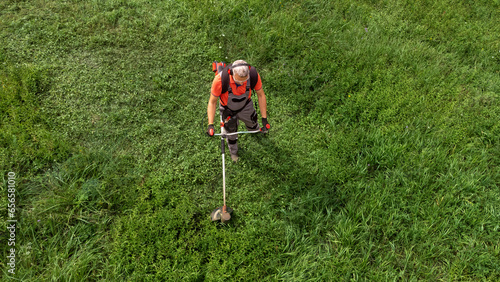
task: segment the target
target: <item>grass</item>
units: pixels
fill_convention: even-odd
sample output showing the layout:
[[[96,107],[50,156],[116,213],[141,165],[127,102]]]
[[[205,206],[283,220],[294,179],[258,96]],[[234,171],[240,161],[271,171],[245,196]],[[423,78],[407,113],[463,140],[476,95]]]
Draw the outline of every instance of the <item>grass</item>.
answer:
[[[410,4],[403,1],[161,1],[34,1],[0,2],[0,91],[1,97],[0,164],[5,188],[8,171],[17,173],[16,275],[10,275],[4,259],[0,262],[4,279],[38,280],[118,280],[135,281],[174,280],[284,280],[288,281],[331,280],[498,280],[500,271],[499,247],[499,94],[500,48],[498,19],[500,8],[498,1],[418,1]],[[212,77],[210,65],[213,60],[230,62],[241,58],[258,67],[267,96],[271,131],[267,136],[240,136],[240,163],[226,165],[228,203],[235,211],[230,225],[211,223],[208,214],[223,201],[219,141],[205,137],[203,123]],[[7,216],[7,191],[2,189],[0,213]],[[1,243],[0,252],[6,255],[10,247]],[[0,237],[8,237],[5,221]]]

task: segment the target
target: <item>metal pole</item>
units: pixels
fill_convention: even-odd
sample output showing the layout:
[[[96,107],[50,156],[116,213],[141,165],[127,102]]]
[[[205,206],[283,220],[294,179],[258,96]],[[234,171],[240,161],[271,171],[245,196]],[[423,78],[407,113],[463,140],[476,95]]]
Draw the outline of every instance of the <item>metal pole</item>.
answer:
[[[224,138],[225,128],[223,127],[221,127],[221,144],[222,158],[223,176],[223,212],[226,212],[226,192],[225,173],[225,145]]]
[[[226,186],[225,179],[225,147],[224,138],[221,138],[222,157],[223,175],[223,196],[224,210],[226,206],[226,194],[225,190]]]

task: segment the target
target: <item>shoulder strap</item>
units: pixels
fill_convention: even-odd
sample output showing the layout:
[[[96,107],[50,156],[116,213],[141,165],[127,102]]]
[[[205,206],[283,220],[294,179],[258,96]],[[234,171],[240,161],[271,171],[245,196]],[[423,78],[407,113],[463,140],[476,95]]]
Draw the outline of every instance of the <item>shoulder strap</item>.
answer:
[[[229,75],[228,73],[230,69],[231,64],[227,65],[226,63],[222,62],[213,61],[212,66],[212,70],[216,75],[220,73],[221,79],[221,95],[225,92],[226,92],[229,86]]]
[[[251,85],[250,85],[252,90],[254,89],[258,81],[258,75],[257,70],[253,67],[249,67],[250,71],[250,79]]]
[[[226,92],[228,91],[229,83],[229,77],[228,68],[226,67],[220,72],[221,80],[221,95]]]

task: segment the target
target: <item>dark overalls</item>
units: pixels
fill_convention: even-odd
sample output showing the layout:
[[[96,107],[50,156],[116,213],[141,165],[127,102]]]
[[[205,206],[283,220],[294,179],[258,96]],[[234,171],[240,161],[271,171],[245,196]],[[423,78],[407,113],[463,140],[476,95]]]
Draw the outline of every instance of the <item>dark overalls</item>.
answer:
[[[238,132],[237,131],[240,119],[245,125],[248,131],[259,130],[260,127],[257,121],[257,114],[252,102],[249,98],[250,94],[250,77],[246,84],[246,90],[244,94],[240,95],[235,95],[232,90],[231,83],[229,83],[228,90],[228,95],[227,106],[220,105],[219,108],[223,122],[226,121],[224,126],[226,133]],[[237,143],[238,136],[236,134],[227,136],[228,146],[231,154],[236,155],[238,150]],[[237,87],[242,87],[244,86],[239,86],[236,84]],[[228,120],[226,119],[232,117]]]

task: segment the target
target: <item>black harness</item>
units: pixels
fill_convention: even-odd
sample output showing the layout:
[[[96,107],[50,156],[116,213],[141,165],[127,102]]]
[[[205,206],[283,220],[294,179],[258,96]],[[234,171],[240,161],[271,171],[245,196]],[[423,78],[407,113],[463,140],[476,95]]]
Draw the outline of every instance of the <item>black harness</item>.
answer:
[[[234,116],[242,110],[251,102],[251,98],[249,98],[250,93],[250,89],[254,90],[258,80],[258,74],[255,68],[248,64],[226,65],[222,62],[223,63],[213,62],[213,71],[221,74],[221,94],[227,91],[228,93],[228,98],[227,105],[222,105],[223,109],[224,107],[223,118],[225,118],[228,116]],[[249,66],[249,78],[246,85],[245,94],[241,95],[234,95],[234,94],[230,85],[230,80],[229,75],[233,75],[232,69],[239,66]]]

